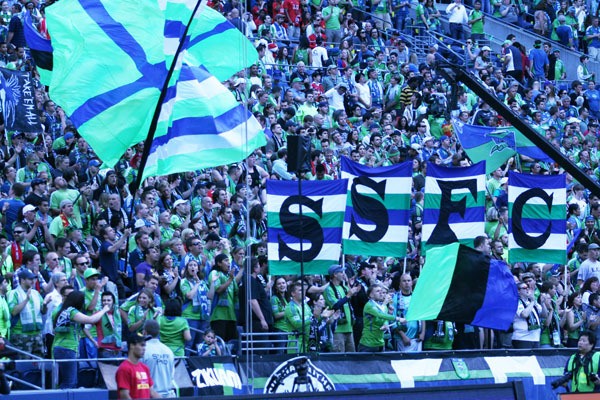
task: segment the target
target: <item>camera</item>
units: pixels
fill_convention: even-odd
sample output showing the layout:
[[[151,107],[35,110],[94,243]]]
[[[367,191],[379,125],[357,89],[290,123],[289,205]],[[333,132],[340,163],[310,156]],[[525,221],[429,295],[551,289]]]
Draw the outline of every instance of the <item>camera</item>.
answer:
[[[551,385],[553,389],[555,389],[567,383],[571,380],[573,376],[573,372],[569,372],[567,373],[561,377],[551,382]]]

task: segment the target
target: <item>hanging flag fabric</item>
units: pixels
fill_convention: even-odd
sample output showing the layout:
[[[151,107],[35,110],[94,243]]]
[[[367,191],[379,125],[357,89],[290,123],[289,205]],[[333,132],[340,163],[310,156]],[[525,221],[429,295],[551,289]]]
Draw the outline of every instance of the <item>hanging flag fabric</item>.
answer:
[[[243,69],[250,66],[258,61],[258,55],[253,44],[234,26],[220,13],[203,3],[200,8],[190,27],[185,48],[187,52],[186,59],[189,65],[196,66],[202,65],[221,82],[226,80]],[[164,33],[165,37],[165,52],[168,65],[173,57],[179,44],[179,39],[183,34],[191,13],[196,5],[197,0],[170,0],[165,3],[159,2],[164,11],[166,20]]]
[[[50,85],[51,79],[51,72],[53,68],[53,51],[50,39],[43,36],[35,27],[33,23],[32,18],[29,12],[25,12],[23,19],[23,28],[26,41],[40,77],[41,84]]]
[[[529,175],[517,173],[510,171],[508,179],[509,222],[509,262],[539,262],[564,265],[567,261],[566,207],[566,178],[564,174],[548,176],[540,175]]]
[[[460,129],[456,130],[458,139],[467,154],[472,161],[476,163],[486,160],[486,173],[488,174],[494,171],[508,160],[508,159],[516,154],[515,148],[514,135],[511,127],[490,127],[470,125],[465,125]]]
[[[173,77],[174,85],[169,88],[161,112],[156,132],[142,177],[162,175],[196,170],[241,161],[257,148],[266,145],[266,138],[260,124],[244,106],[238,103],[230,91],[225,87],[203,67],[193,67],[184,62],[177,77]]]
[[[124,2],[112,2],[105,0],[62,0],[46,9],[47,23],[52,40],[53,54],[53,69],[50,91],[51,97],[64,108],[78,130],[107,165],[114,165],[127,148],[145,139],[162,89],[179,43],[176,33],[182,34],[193,10],[192,1],[172,3],[135,0]],[[245,64],[249,66],[256,58],[256,51],[248,55],[240,54],[240,50],[248,47],[236,46],[240,41],[223,41],[220,46],[221,57],[229,67],[219,72],[220,67],[204,66],[210,71],[214,70],[220,74],[231,74],[243,68],[238,66]],[[199,58],[202,40],[212,35],[203,31],[205,27],[195,21],[190,28],[186,43],[189,53],[188,65],[200,66],[190,61],[193,57]],[[233,34],[234,30],[224,30],[226,38]],[[207,8],[201,7],[200,14]]]
[[[304,274],[326,274],[331,265],[339,263],[341,251],[340,247],[348,183],[346,179],[327,181],[302,181],[301,197],[299,191],[298,182],[267,180],[268,230],[268,245],[269,271],[273,275],[301,274],[300,261],[304,263]],[[302,206],[302,219],[298,214]],[[300,238],[302,238],[302,251],[300,251]]]
[[[346,254],[405,257],[408,239],[408,223],[410,216],[411,188],[412,184],[412,161],[386,167],[370,168],[343,157],[341,161],[342,178],[348,179],[347,195],[343,231],[343,249]]]
[[[485,235],[485,161],[469,167],[459,168],[449,168],[428,163],[427,177],[425,183],[424,207],[422,231],[422,241],[424,248],[449,244],[459,241],[471,247],[476,236]]]
[[[409,320],[441,320],[459,322],[481,327],[503,330],[508,330],[514,318],[518,303],[517,288],[510,270],[503,261],[494,260],[478,251],[458,243],[454,243],[441,247],[433,248],[427,251],[425,264],[422,270],[415,288],[406,317]]]
[[[42,127],[37,113],[34,86],[30,74],[26,72],[10,70],[4,68],[0,68],[0,101],[3,113],[5,127],[6,131],[34,132],[38,133],[42,131]]]
[[[552,163],[554,161],[537,147],[525,136],[512,126],[506,127],[493,127],[469,125],[462,126],[462,130],[457,129],[457,134],[458,138],[470,159],[474,162],[486,161],[486,173],[489,174],[506,162],[509,158],[517,154],[525,156],[535,160]]]

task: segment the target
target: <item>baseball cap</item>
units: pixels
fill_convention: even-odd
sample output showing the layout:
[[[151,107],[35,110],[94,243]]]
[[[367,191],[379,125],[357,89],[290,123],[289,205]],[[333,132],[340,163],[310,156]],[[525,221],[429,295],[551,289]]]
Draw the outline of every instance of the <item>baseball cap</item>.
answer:
[[[25,214],[27,212],[34,211],[38,210],[36,209],[38,208],[30,204],[28,204],[24,206],[22,210],[22,213]]]
[[[510,45],[512,45],[512,41],[510,40],[506,40],[503,42],[503,46]]]
[[[330,276],[335,274],[339,272],[343,272],[343,268],[339,265],[333,265],[328,269],[328,273]]]
[[[24,267],[25,268],[21,268],[21,270],[18,275],[19,277],[19,279],[35,279],[36,277],[36,275],[32,273],[29,269]]]
[[[173,207],[174,208],[182,204],[186,204],[187,202],[187,200],[179,199],[174,202]]]
[[[588,245],[588,250],[596,249],[600,249],[600,246],[599,245],[595,243],[590,243],[592,244]]]
[[[480,49],[483,51],[491,51],[491,48],[488,46],[484,46]]]
[[[97,160],[93,159],[88,162],[88,167],[100,167],[101,163]]]
[[[100,276],[100,273],[94,268],[89,268],[85,270],[84,275],[84,279],[88,279],[94,276]]]

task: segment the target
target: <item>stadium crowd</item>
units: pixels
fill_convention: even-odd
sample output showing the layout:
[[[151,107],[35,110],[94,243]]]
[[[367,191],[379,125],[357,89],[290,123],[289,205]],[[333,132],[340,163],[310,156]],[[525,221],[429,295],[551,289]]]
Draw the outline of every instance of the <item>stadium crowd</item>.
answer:
[[[464,125],[503,126],[509,123],[462,85],[454,89],[438,75],[435,67],[443,58],[436,46],[427,46],[423,55],[412,50],[403,33],[423,34],[423,30],[442,30],[433,0],[372,1],[367,15],[360,0],[349,3],[291,0],[267,2],[257,0],[247,12],[237,0],[208,3],[222,12],[236,27],[255,40],[260,61],[226,82],[237,99],[252,111],[263,127],[269,143],[236,164],[146,179],[135,196],[131,192],[143,149],[143,142],[129,149],[116,166],[104,166],[64,113],[39,84],[36,91],[36,107],[44,128],[40,133],[7,132],[0,139],[1,196],[0,277],[0,339],[33,355],[68,359],[121,357],[128,338],[145,331],[146,321],[157,320],[161,341],[176,355],[217,355],[236,347],[240,331],[287,333],[302,351],[322,352],[383,351],[418,351],[425,349],[574,346],[584,328],[600,332],[600,199],[567,175],[569,265],[509,264],[519,288],[519,307],[511,332],[494,332],[450,321],[407,321],[404,317],[425,256],[420,249],[424,183],[429,162],[455,167],[471,165],[455,134]],[[600,43],[596,3],[542,1],[532,4],[507,0],[473,1],[474,10],[467,14],[460,0],[448,5],[449,37],[465,41],[468,66],[486,87],[588,174],[600,178],[598,128],[600,93],[585,66],[589,58],[597,60]],[[303,285],[297,276],[271,276],[268,270],[265,180],[330,180],[340,178],[341,156],[372,167],[413,162],[413,197],[407,260],[368,255],[348,255],[325,276],[307,276]],[[533,174],[565,174],[557,164],[516,156],[492,173],[487,183],[486,236],[478,237],[472,246],[493,258],[507,260],[507,174],[510,169]],[[510,34],[495,58],[483,35],[484,12],[503,15],[509,5],[536,11],[530,28],[551,38],[527,50]],[[6,44],[0,44],[0,60],[6,67],[36,72],[24,41],[20,4],[3,1],[1,10]],[[566,45],[585,51],[578,77],[566,77],[555,35],[563,46],[563,19],[571,17],[575,8],[577,39]],[[291,135],[311,136],[310,172],[298,175],[287,172],[287,139]],[[61,388],[74,387],[76,363],[61,365]],[[28,0],[22,7],[37,16],[40,32],[44,32],[43,6]],[[528,28],[527,14],[516,12],[516,22]],[[568,88],[554,84],[572,78]],[[462,25],[471,25],[470,37]],[[537,23],[548,16],[550,24]],[[276,345],[271,352],[286,351]]]

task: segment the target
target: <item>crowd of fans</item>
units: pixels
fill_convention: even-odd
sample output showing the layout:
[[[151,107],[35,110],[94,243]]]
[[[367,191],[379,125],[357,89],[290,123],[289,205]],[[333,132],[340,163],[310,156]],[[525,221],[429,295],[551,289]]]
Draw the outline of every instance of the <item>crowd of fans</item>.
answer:
[[[407,321],[404,317],[425,256],[420,249],[424,182],[429,162],[455,167],[471,165],[455,134],[466,124],[501,127],[509,123],[463,85],[453,86],[437,75],[436,64],[442,59],[437,46],[426,46],[426,54],[418,54],[393,31],[419,34],[428,29],[442,29],[433,1],[371,1],[371,16],[363,13],[360,0],[350,3],[290,0],[268,2],[257,0],[247,13],[237,0],[209,4],[224,13],[237,28],[255,39],[260,61],[226,82],[237,99],[252,111],[263,127],[269,143],[238,163],[214,168],[146,179],[135,195],[131,192],[143,149],[143,142],[129,149],[116,166],[105,167],[40,84],[36,92],[36,106],[45,129],[39,133],[6,132],[0,140],[1,194],[0,277],[0,339],[37,356],[71,359],[121,357],[127,337],[142,332],[147,319],[158,321],[161,341],[178,357],[189,354],[218,355],[237,347],[240,330],[275,334],[273,343],[289,334],[290,352],[412,351],[424,349],[571,346],[582,329],[600,330],[599,260],[600,200],[567,174],[569,265],[511,264],[521,299],[511,332],[494,332],[450,321]],[[323,277],[269,276],[267,256],[266,179],[332,180],[340,177],[340,157],[375,167],[412,161],[414,188],[407,259],[384,258],[377,255],[347,255]],[[553,83],[568,78],[551,41],[538,41],[529,52],[510,34],[496,58],[484,42],[482,10],[502,13],[511,1],[475,1],[466,21],[450,18],[450,38],[468,37],[462,23],[471,25],[471,36],[466,41],[469,67],[489,90],[593,178],[600,178],[598,129],[600,95],[582,57],[582,74],[566,88]],[[517,156],[492,173],[487,183],[486,235],[475,239],[474,247],[496,259],[507,260],[507,174],[510,169],[533,174],[563,174],[559,165]],[[19,4],[14,4],[11,15],[5,0],[0,15],[8,23],[5,65],[26,71],[35,67],[24,48]],[[597,59],[597,3],[585,9],[581,0],[575,2],[579,36],[572,44]],[[291,134],[311,137],[310,171],[298,175],[287,172],[287,139]],[[554,8],[552,0],[524,6],[553,15],[571,15],[569,7]],[[61,387],[73,387],[74,363],[61,366]],[[38,15],[41,31],[45,25],[36,3],[29,1],[25,8]],[[562,37],[560,25],[554,31],[532,23],[532,29]],[[465,7],[457,0],[447,7],[449,16]],[[581,18],[582,7],[592,19]],[[287,350],[276,344],[271,352]]]

